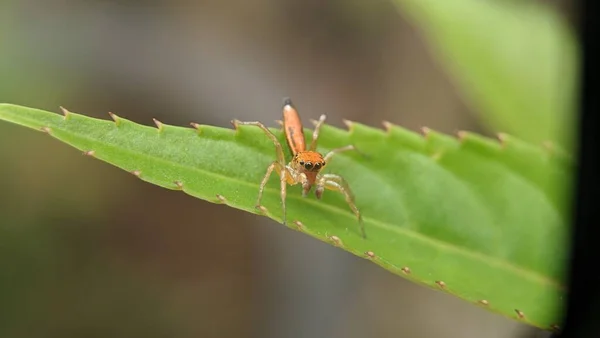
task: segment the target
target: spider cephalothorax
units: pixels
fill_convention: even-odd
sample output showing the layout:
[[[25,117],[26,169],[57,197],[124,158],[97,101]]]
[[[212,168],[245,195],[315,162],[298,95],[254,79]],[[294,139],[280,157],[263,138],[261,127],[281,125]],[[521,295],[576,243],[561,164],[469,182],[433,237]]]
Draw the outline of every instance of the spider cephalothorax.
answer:
[[[314,151],[302,151],[295,154],[288,167],[290,167],[290,172],[295,172],[295,176],[299,177],[300,183],[303,183],[303,194],[305,197],[315,183],[316,185],[321,175],[319,175],[321,169],[326,165],[322,154]],[[317,193],[317,197],[320,198],[321,194]]]
[[[325,162],[322,154],[312,151],[303,151],[305,152],[300,152],[295,155],[292,161],[292,164],[297,170],[305,172],[318,172],[325,166],[326,162]]]

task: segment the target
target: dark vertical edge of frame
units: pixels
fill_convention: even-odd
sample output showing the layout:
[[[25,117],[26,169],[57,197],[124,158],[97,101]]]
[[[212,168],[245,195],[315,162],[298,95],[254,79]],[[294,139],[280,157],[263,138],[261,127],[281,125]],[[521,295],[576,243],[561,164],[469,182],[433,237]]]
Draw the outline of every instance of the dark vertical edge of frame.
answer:
[[[598,12],[598,0],[580,0],[579,5],[579,36],[582,47],[580,95],[580,117],[578,129],[579,145],[577,149],[578,162],[573,209],[573,218],[574,225],[571,235],[572,245],[571,258],[569,268],[569,292],[566,304],[566,312],[562,326],[562,333],[555,334],[555,337],[575,338],[584,337],[600,337],[600,274],[597,270],[600,262],[600,187],[600,147],[598,134],[600,130],[600,99],[598,69],[598,62],[600,62],[597,18]]]

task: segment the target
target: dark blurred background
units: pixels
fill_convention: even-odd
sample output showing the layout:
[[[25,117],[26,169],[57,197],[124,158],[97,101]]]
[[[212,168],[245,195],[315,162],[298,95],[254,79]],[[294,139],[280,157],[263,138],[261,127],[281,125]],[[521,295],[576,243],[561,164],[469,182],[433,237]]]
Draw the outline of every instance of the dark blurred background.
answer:
[[[268,219],[152,186],[123,171],[89,157],[42,134],[0,122],[0,291],[0,337],[464,337],[545,337],[546,333],[485,311],[453,297],[408,282],[367,261],[279,225]],[[230,119],[259,120],[273,126],[280,117],[281,97],[291,95],[305,121],[326,112],[329,123],[342,127],[342,117],[378,127],[384,119],[414,130],[427,126],[450,134],[465,129],[491,135],[476,119],[433,57],[418,31],[406,21],[397,7],[386,1],[260,0],[200,1],[178,0],[117,1],[3,0],[0,5],[0,101],[57,111],[59,104],[75,112],[108,119],[107,111],[149,126],[153,117],[172,125],[188,125],[189,121],[228,127]],[[553,4],[576,27],[575,3],[565,0]]]

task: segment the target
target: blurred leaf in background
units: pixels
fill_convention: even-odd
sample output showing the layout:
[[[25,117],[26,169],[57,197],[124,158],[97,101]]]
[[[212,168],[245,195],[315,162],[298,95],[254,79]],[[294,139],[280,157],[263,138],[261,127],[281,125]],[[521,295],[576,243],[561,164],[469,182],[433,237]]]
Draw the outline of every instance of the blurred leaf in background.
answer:
[[[507,132],[532,142],[555,141],[569,150],[572,146],[573,130],[575,115],[575,97],[578,74],[577,44],[571,31],[556,11],[549,6],[530,1],[503,1],[459,0],[449,1],[427,0],[394,0],[401,12],[416,24],[429,42],[437,58],[450,74],[464,96],[478,114],[483,123],[495,132]]]

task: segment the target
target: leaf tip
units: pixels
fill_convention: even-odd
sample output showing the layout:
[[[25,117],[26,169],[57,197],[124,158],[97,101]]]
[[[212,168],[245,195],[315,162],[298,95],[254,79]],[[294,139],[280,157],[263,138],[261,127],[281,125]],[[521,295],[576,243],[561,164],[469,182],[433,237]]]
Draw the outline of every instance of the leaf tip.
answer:
[[[384,120],[383,119],[382,124],[383,126],[385,131],[389,134],[391,133],[392,129],[394,126],[391,122]]]
[[[219,202],[223,204],[227,204],[228,202],[226,198],[222,195],[218,194],[216,194],[216,197]]]
[[[327,237],[329,238],[329,240],[333,242],[333,244],[339,247],[342,246],[342,242],[340,238],[338,236],[332,235]]]
[[[346,119],[342,119],[342,121],[346,126],[349,132],[352,133],[354,128],[354,122],[350,120]]]
[[[201,125],[197,123],[193,122],[191,122],[190,124],[199,134],[201,131]]]
[[[524,319],[525,317],[525,315],[523,311],[516,309],[515,310],[515,311],[519,319]]]
[[[268,209],[265,207],[261,205],[256,205],[255,207],[261,214],[266,215],[268,214]]]
[[[425,127],[425,126],[420,128],[422,133],[423,137],[427,139],[430,133],[431,133],[431,129],[429,127]]]
[[[304,224],[300,221],[299,220],[296,220],[292,222],[297,226],[297,228],[300,230],[304,230],[305,228]]]
[[[68,120],[70,118],[71,114],[71,112],[62,106],[59,106],[59,107],[61,110],[63,114],[63,118],[64,120]]]
[[[501,147],[505,147],[508,139],[508,135],[505,133],[497,133],[496,136],[500,143]]]
[[[162,122],[161,122],[155,118],[153,118],[153,121],[158,129],[159,133],[163,131],[164,126]]]
[[[115,114],[111,112],[108,112],[108,113],[111,118],[115,123],[116,126],[119,126],[121,122],[121,121],[120,117]]]

